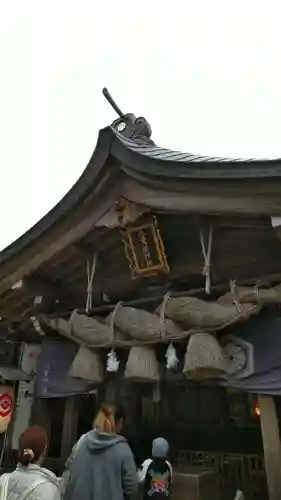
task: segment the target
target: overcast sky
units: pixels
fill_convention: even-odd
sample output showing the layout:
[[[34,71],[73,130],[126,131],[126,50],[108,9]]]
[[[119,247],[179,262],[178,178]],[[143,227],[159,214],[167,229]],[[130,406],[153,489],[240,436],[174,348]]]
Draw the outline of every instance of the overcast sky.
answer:
[[[0,0],[0,112],[1,218],[0,249],[6,246],[36,222],[62,198],[83,171],[95,146],[98,129],[111,123],[117,117],[101,95],[102,86],[107,86],[123,111],[145,116],[151,124],[155,142],[170,148],[207,155],[281,157],[281,76],[280,1],[268,0],[180,0],[102,1],[94,0]]]

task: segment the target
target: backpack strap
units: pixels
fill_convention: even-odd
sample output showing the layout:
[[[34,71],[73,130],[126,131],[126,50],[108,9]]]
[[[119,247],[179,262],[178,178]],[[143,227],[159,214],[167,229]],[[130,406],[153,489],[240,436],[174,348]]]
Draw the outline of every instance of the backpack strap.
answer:
[[[172,481],[173,473],[173,469],[171,463],[167,460],[166,459],[166,463],[169,469],[171,478],[171,483]]]
[[[35,481],[25,490],[24,490],[23,494],[19,497],[19,500],[26,500],[27,497],[32,493],[33,493],[36,488],[41,485],[48,482],[44,479],[39,479]],[[0,499],[1,500],[2,500],[2,498]]]
[[[29,495],[31,493],[39,486],[43,484],[49,482],[45,480],[47,479],[39,479],[35,481],[29,486],[29,487],[25,489],[23,493],[19,498],[19,500],[26,500],[26,499]],[[0,500],[8,500],[9,495],[8,490],[8,489],[10,474],[7,474],[3,475],[4,478],[0,494]]]
[[[8,487],[9,479],[9,474],[5,474],[4,476],[3,474],[4,479],[2,484],[0,496],[0,500],[6,500],[7,498]]]
[[[145,481],[148,469],[152,462],[152,459],[146,459],[141,466],[141,467],[138,472],[138,479],[139,483],[144,483],[144,481]]]

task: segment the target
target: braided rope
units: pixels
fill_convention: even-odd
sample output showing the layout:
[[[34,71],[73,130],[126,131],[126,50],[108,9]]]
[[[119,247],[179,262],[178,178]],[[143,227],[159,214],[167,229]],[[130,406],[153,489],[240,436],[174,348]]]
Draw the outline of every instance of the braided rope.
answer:
[[[209,229],[209,234],[208,239],[207,248],[206,248],[203,231],[200,228],[200,239],[201,247],[204,259],[204,266],[202,272],[203,276],[205,276],[205,290],[207,294],[210,294],[211,288],[211,255],[212,247],[213,231],[213,227],[211,223]]]
[[[168,301],[170,298],[169,292],[167,293],[166,293],[163,299],[163,303],[162,301],[159,317],[160,321],[160,336],[162,341],[163,341],[166,335],[165,328],[165,314],[166,308]]]
[[[97,259],[97,255],[95,252],[91,266],[89,261],[88,259],[86,264],[87,276],[87,291],[86,306],[85,308],[87,315],[92,307],[92,302],[93,282],[96,270]]]

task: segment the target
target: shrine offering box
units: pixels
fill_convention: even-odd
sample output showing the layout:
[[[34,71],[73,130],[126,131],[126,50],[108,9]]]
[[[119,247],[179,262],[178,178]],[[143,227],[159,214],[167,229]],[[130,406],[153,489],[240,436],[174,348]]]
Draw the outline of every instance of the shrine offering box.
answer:
[[[181,467],[175,467],[173,477],[172,496],[173,500],[216,500],[219,498],[217,474],[215,470],[198,467],[179,466]]]

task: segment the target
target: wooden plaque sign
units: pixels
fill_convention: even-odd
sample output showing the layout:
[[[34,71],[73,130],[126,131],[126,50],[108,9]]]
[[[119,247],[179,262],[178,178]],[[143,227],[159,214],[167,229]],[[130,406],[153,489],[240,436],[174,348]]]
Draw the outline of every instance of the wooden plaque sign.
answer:
[[[158,228],[156,216],[154,217],[148,222],[136,227],[126,228],[123,234],[123,239],[125,252],[132,274],[132,279],[151,276],[162,272],[169,273],[170,270],[165,253],[164,246],[160,232]]]

